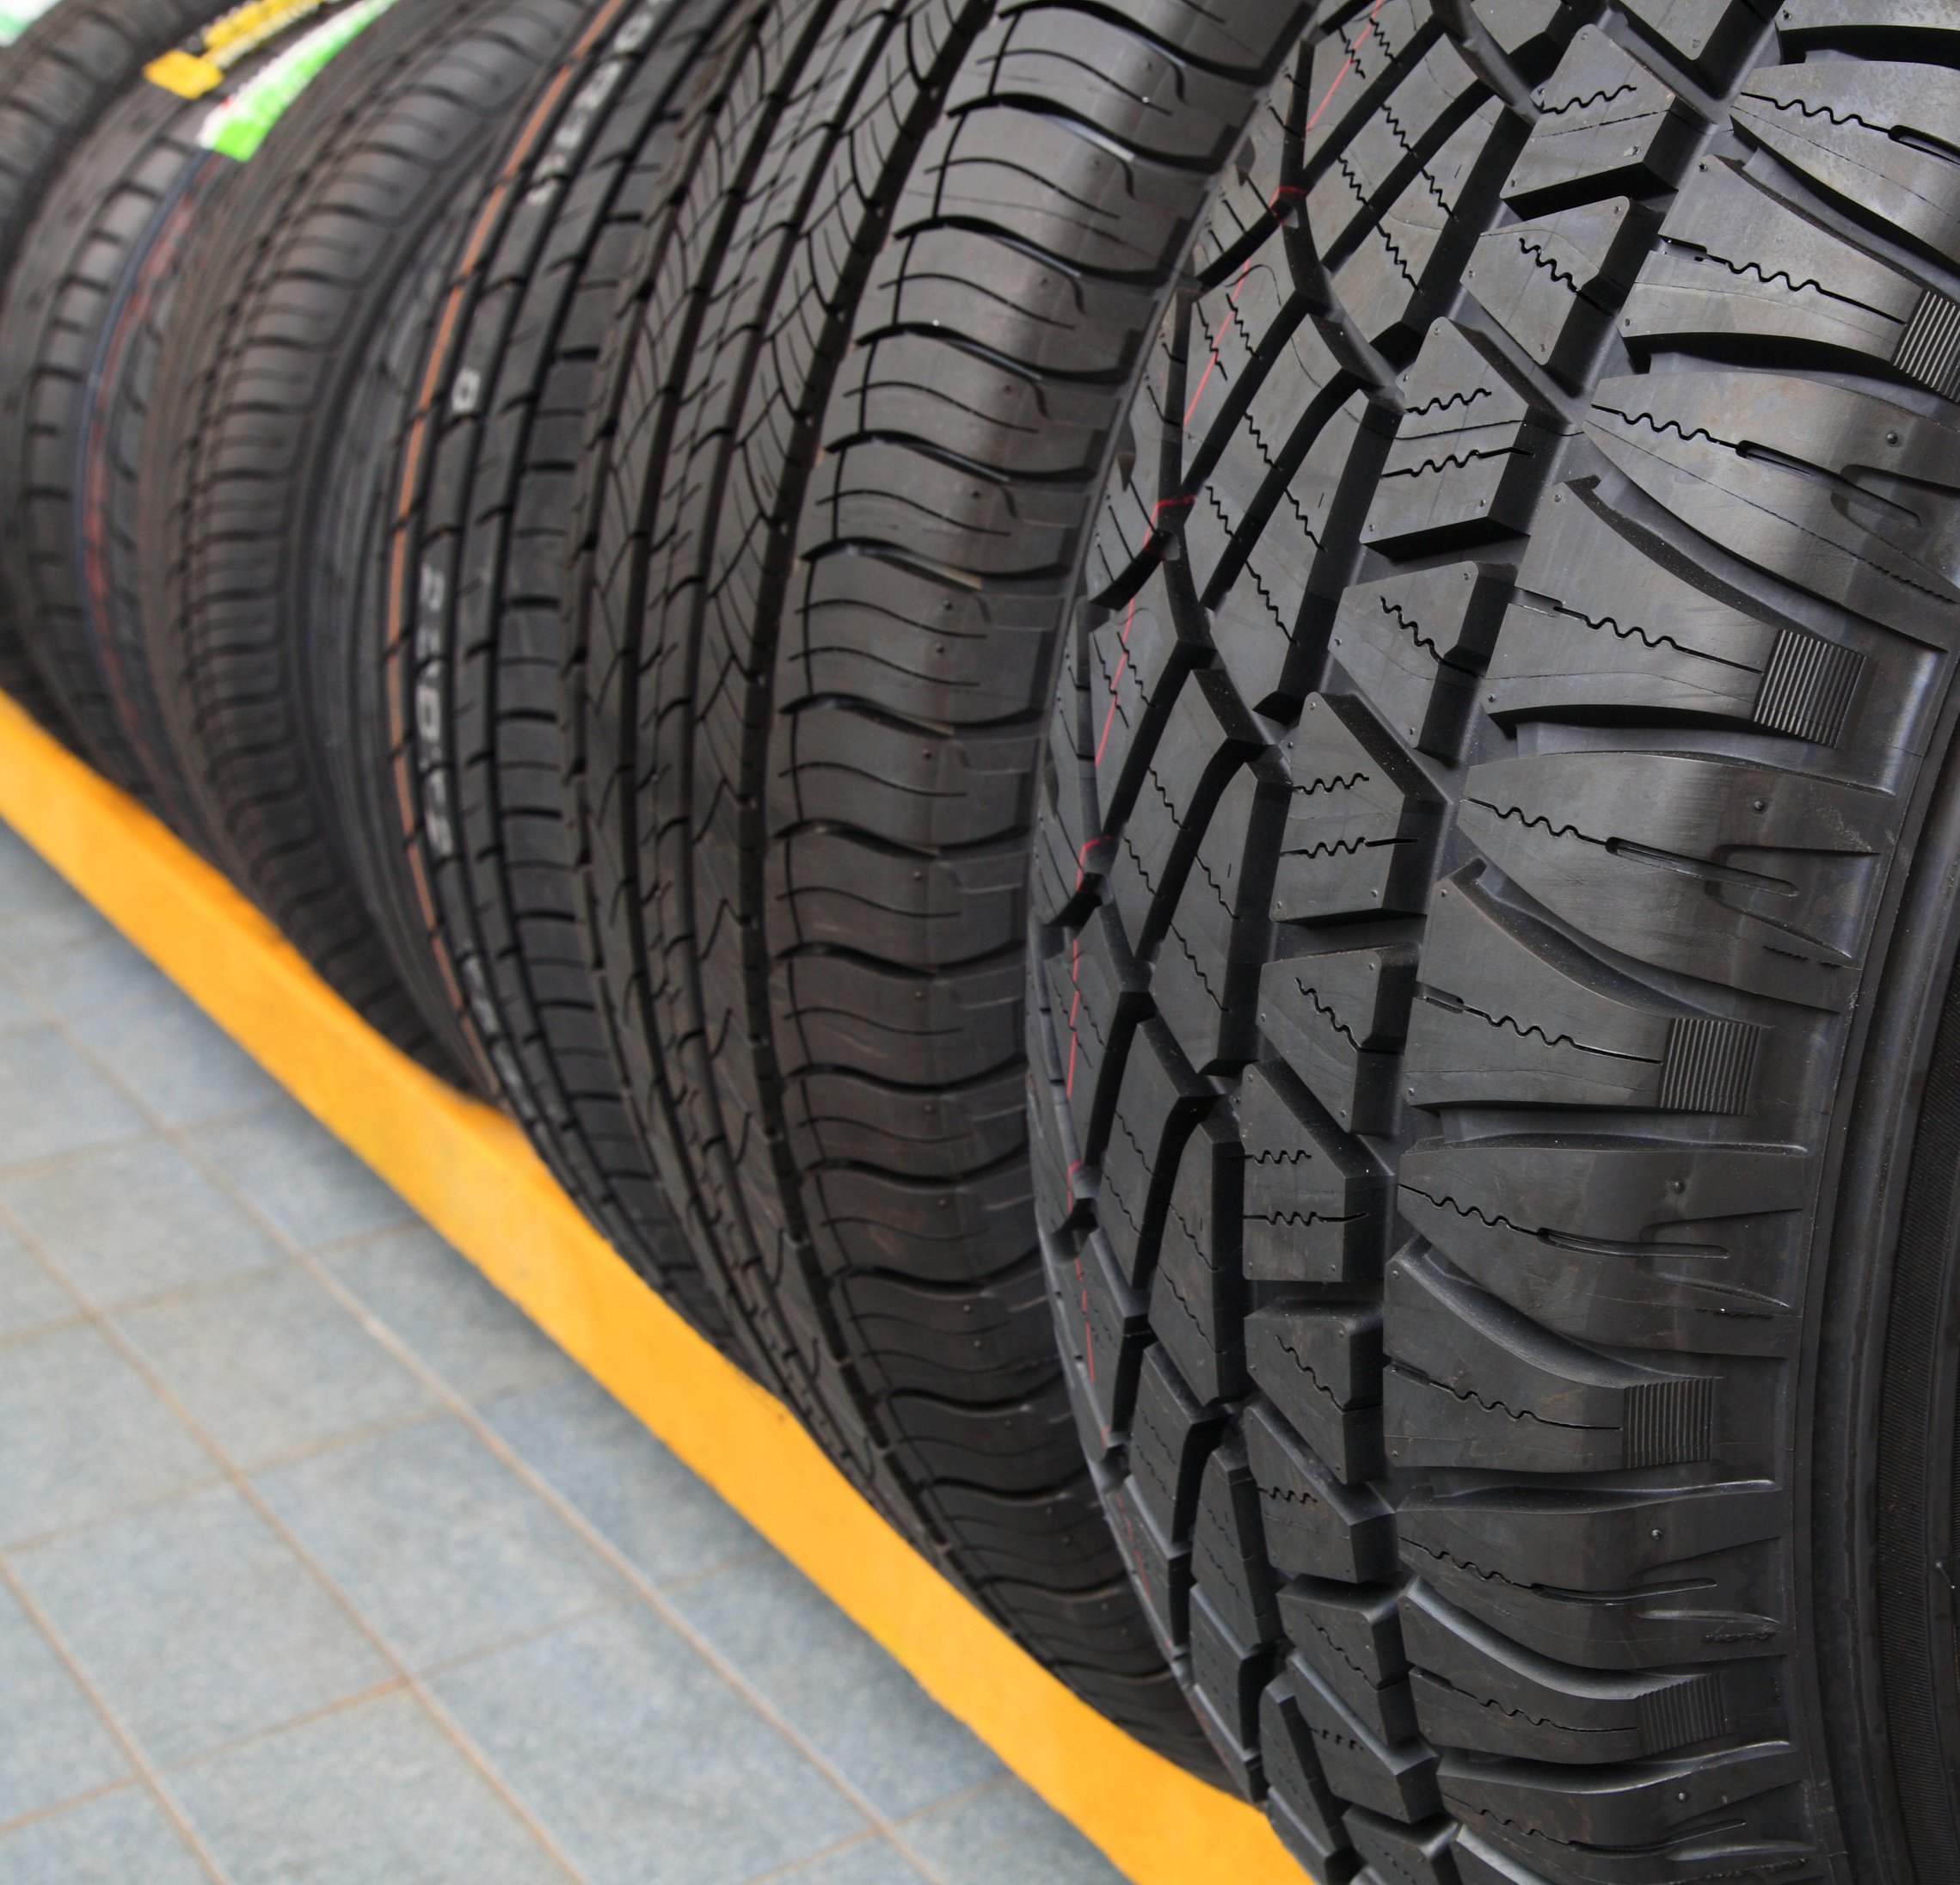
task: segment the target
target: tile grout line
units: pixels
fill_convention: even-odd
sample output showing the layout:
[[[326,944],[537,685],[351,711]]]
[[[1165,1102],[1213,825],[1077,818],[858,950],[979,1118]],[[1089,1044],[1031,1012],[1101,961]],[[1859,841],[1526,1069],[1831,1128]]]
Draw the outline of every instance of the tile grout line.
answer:
[[[110,1782],[90,1787],[41,1807],[32,1808],[0,1823],[0,1842],[23,1829],[131,1789],[142,1789],[141,1776],[132,1774]]]
[[[195,1417],[105,1311],[89,1302],[71,1282],[57,1270],[57,1276],[83,1306],[86,1317],[213,1459],[231,1487],[317,1581],[361,1635],[427,1710],[550,1860],[579,1885],[592,1883],[527,1808],[479,1747],[463,1733],[413,1670],[272,1506],[252,1481]],[[44,1263],[53,1268],[52,1258],[2,1203],[0,1222],[27,1239]],[[162,1772],[144,1759],[143,1771],[162,1791]],[[0,1557],[0,1577],[15,1583]]]
[[[870,1828],[917,1869],[928,1885],[950,1885],[944,1875],[912,1846],[889,1817],[783,1716],[777,1705],[674,1608],[661,1591],[574,1505],[518,1455],[455,1389],[335,1275],[245,1195],[189,1141],[188,1131],[163,1120],[107,1059],[71,1031],[65,1020],[36,995],[16,985],[16,992],[71,1048],[114,1086],[156,1130],[231,1200],[435,1397],[496,1458],[538,1496],[734,1691],[826,1778],[869,1821]],[[536,1824],[509,1784],[362,1618],[352,1599],[277,1520],[228,1456],[208,1438],[101,1311],[85,1304],[89,1317],[157,1388],[251,1500],[401,1672],[427,1707],[530,1827]],[[574,1878],[585,1878],[550,1839],[546,1847]],[[329,1241],[329,1249],[395,1227],[378,1226],[372,1231]],[[422,1223],[404,1203],[403,1224]],[[309,1113],[308,1121],[332,1139]]]
[[[234,1885],[230,1877],[132,1733],[127,1729],[41,1606],[23,1585],[3,1552],[0,1552],[0,1582],[34,1624],[69,1675],[93,1706],[138,1777],[148,1788],[214,1885]]]

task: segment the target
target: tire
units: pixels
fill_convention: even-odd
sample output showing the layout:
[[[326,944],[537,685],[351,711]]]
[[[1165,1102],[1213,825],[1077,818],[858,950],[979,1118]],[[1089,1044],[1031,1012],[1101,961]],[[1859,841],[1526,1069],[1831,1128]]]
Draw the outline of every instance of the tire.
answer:
[[[181,280],[181,262],[199,227],[224,215],[226,198],[246,167],[200,141],[213,108],[326,17],[304,0],[296,0],[284,21],[273,10],[251,34],[207,48],[202,29],[175,51],[183,60],[214,51],[224,60],[222,79],[206,90],[137,75],[77,146],[19,248],[19,263],[0,298],[0,618],[34,625],[28,651],[97,769],[161,812],[183,834],[207,846],[170,748],[148,661],[133,585],[135,472],[156,354]]]
[[[1895,0],[1792,0],[1774,20],[1723,0],[1562,9],[1528,0],[1326,9],[1222,176],[1118,436],[1061,654],[1035,844],[1030,1011],[1037,1207],[1061,1344],[1086,1446],[1137,1585],[1223,1761],[1313,1875],[1335,1885],[1540,1885],[1770,1878],[1901,1885],[1960,1873],[1960,1707],[1952,1591],[1960,995],[1952,993],[1960,822],[1952,755],[1960,627],[1960,193],[1951,144],[1960,27]],[[963,568],[989,540],[970,530],[933,554]],[[1046,493],[1025,478],[1001,485],[1004,515]]]
[[[402,732],[359,767],[383,893],[432,964],[450,1025],[568,1192],[622,1255],[704,1335],[728,1348],[728,1323],[673,1219],[624,1103],[577,914],[558,732],[559,637],[572,487],[583,417],[628,260],[730,0],[606,0],[514,117],[521,129],[482,182],[421,341],[387,478],[388,541],[376,567],[383,591],[361,612],[353,670],[375,697],[357,710],[364,726]]]
[[[0,52],[0,290],[10,280],[22,241],[68,158],[103,113],[125,95],[147,62],[169,50],[195,28],[208,9],[208,0],[132,0],[108,6],[95,0],[60,0]],[[77,736],[27,652],[26,623],[0,612],[0,686],[46,726],[71,741]]]
[[[649,236],[591,424],[566,708],[585,911],[630,1095],[667,1192],[758,1372],[886,1513],[1079,1693],[1158,1747],[1215,1774],[1133,1597],[1068,1424],[1029,1209],[1020,1010],[1028,820],[1067,552],[1046,520],[1067,502],[1086,512],[1105,444],[1078,416],[1072,348],[1103,374],[1148,331],[1216,162],[1164,166],[1163,215],[1121,260],[1035,183],[999,203],[993,241],[968,233],[968,207],[937,201],[976,148],[1006,154],[1031,131],[1090,150],[1041,100],[1071,95],[1121,126],[1134,107],[1041,41],[1042,20],[979,4],[885,6],[845,1],[763,8]],[[993,600],[901,537],[926,514],[965,504],[964,486],[990,458],[1048,482],[975,569],[1017,574]],[[1198,7],[1156,8],[1161,33],[1205,46],[1207,99],[1242,117],[1270,74]],[[1020,291],[1053,311],[1052,347],[1028,338],[1025,366],[992,344]],[[886,449],[908,480],[888,505],[857,504],[852,481]],[[955,448],[908,453],[908,435],[951,427]],[[1146,42],[1110,23],[1109,44],[1134,58]],[[925,311],[899,313],[912,267]],[[1052,395],[1053,434],[1029,436]]]
[[[446,217],[489,155],[525,89],[577,25],[576,0],[476,0],[464,7],[402,5],[369,23],[282,115],[232,191],[223,224],[205,231],[183,263],[187,284],[167,333],[139,470],[138,534],[144,621],[174,750],[219,860],[339,992],[388,1037],[452,1078],[467,1073],[458,1044],[436,1032],[412,985],[427,969],[425,949],[406,954],[377,921],[350,819],[347,731],[334,711],[351,590],[364,576],[393,397],[391,348],[415,330],[416,298],[437,292]]]

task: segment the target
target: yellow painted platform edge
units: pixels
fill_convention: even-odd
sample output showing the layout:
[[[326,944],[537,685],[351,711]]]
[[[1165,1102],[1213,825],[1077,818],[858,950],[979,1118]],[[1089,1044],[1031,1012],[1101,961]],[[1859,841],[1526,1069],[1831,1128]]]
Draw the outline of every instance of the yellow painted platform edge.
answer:
[[[689,1329],[590,1230],[508,1121],[455,1093],[385,1043],[326,986],[259,912],[145,811],[71,755],[0,695],[0,817],[294,1096],[902,1665],[1138,1885],[1299,1885],[1303,1875],[1255,1809],[1195,1780],[1102,1719],[981,1614],[852,1489],[784,1409]]]

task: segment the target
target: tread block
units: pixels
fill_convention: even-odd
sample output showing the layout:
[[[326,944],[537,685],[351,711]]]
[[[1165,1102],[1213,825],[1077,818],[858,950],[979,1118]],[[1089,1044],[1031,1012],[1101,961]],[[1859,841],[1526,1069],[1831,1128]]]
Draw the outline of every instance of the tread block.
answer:
[[[1812,377],[1727,370],[1665,371],[1604,380],[1583,419],[1588,437],[1615,465],[1657,502],[1735,555],[1810,593],[1890,623],[1933,620],[1944,632],[1955,611],[1953,506],[1925,501],[1927,486],[1960,490],[1960,436],[1952,427],[1872,394]]]
[[[1343,1817],[1350,1837],[1380,1885],[1461,1885],[1453,1855],[1456,1830],[1453,1821],[1441,1820],[1416,1826],[1404,1825],[1363,1809],[1352,1809]]]
[[[1379,1740],[1297,1654],[1289,1659],[1287,1672],[1327,1783],[1338,1798],[1404,1825],[1425,1821],[1439,1810],[1441,1799],[1436,1785],[1437,1755],[1419,1740],[1389,1744]]]
[[[1349,135],[1330,164],[1309,187],[1305,211],[1318,252],[1337,267],[1378,227],[1388,193],[1416,172],[1424,153],[1447,136],[1453,120],[1484,95],[1485,88],[1453,43],[1439,37],[1399,75],[1376,109]],[[1407,273],[1411,287],[1419,267]]]
[[[915,1176],[972,1171],[1011,1157],[1027,1143],[1024,1081],[1011,1071],[925,1096],[833,1070],[810,1070],[785,1086],[784,1108],[795,1155],[805,1164],[851,1160]]]
[[[1441,803],[1416,768],[1356,697],[1318,693],[1308,697],[1299,728],[1286,746],[1292,786],[1272,900],[1272,914],[1277,921],[1318,921],[1339,917],[1420,912],[1426,901],[1429,865],[1441,822]]]
[[[1506,727],[1527,718],[1588,720],[1635,713],[1752,726],[1828,746],[1841,739],[1865,663],[1861,654],[1795,625],[1749,613],[1693,584],[1631,541],[1576,488],[1555,490],[1519,572],[1519,594],[1505,617],[1484,685],[1487,711]]]
[[[1416,1706],[1425,1735],[1434,1743],[1511,1759],[1597,1765],[1632,1760],[1717,1738],[1730,1731],[1721,1670],[1609,1675],[1539,1656],[1456,1611],[1417,1581],[1403,1595],[1402,1618]]]
[[[1450,224],[1502,120],[1503,107],[1493,98],[1459,126],[1369,224],[1359,244],[1333,273],[1334,291],[1363,335],[1379,347],[1398,351],[1416,342],[1435,297],[1425,290],[1437,276],[1455,277],[1454,261],[1468,238]]]
[[[1237,1140],[1221,1121],[1207,1120],[1185,1142],[1170,1195],[1155,1271],[1149,1286],[1149,1323],[1186,1381],[1202,1401],[1232,1398],[1245,1390],[1244,1282],[1237,1241],[1242,1214],[1240,1176],[1243,1163]]]
[[[1795,1243],[1811,1176],[1811,1161],[1799,1151],[1742,1145],[1594,1143],[1564,1136],[1418,1143],[1403,1155],[1398,1207],[1407,1222],[1463,1273],[1547,1329],[1577,1340],[1709,1353],[1785,1354],[1793,1337]]]
[[[1889,800],[1881,793],[1761,764],[1665,752],[1566,752],[1498,761],[1472,768],[1465,786],[1458,829],[1515,883],[1571,925],[1637,960],[1757,993],[1835,1009],[1849,998],[1853,952],[1863,930]]]
[[[1233,1635],[1249,1643],[1265,1643],[1281,1634],[1273,1573],[1267,1559],[1262,1524],[1260,1493],[1242,1446],[1229,1440],[1212,1452],[1204,1463],[1192,1531],[1194,1576]]]
[[[1454,759],[1474,701],[1477,680],[1494,648],[1515,573],[1508,565],[1465,562],[1397,574],[1347,590],[1330,640],[1331,650],[1373,710],[1410,745],[1442,758]]]
[[[820,827],[798,831],[769,847],[765,868],[771,906],[767,919],[783,946],[845,947],[920,967],[940,967],[1011,946],[1026,930],[1023,893],[1028,873],[1026,843],[931,856],[866,842],[854,833]]]
[[[1637,1669],[1661,1663],[1760,1655],[1785,1631],[1773,1608],[1782,1601],[1771,1543],[1779,1538],[1786,1517],[1782,1493],[1766,1482],[1639,1489],[1491,1489],[1455,1494],[1416,1492],[1398,1507],[1398,1526],[1405,1561],[1459,1609],[1490,1623],[1509,1638],[1558,1660],[1595,1668]]]
[[[1760,35],[1762,25],[1776,15],[1775,0],[1627,0],[1627,10],[1634,21],[1705,84],[1724,90]]]
[[[1189,1642],[1190,1550],[1189,1541],[1174,1541],[1139,1495],[1135,1479],[1121,1481],[1106,1496],[1105,1507],[1117,1548],[1144,1606],[1154,1635],[1168,1663]]]
[[[1629,344],[1663,346],[1684,341],[1749,337],[1823,346],[1891,365],[1948,399],[1960,392],[1960,304],[1865,252],[1772,196],[1728,161],[1703,159],[1667,214],[1659,246],[1645,261],[1619,323]]]
[[[1319,1759],[1315,1738],[1302,1713],[1290,1679],[1283,1673],[1269,1683],[1260,1698],[1259,1739],[1269,1793],[1266,1808],[1283,1842],[1314,1877],[1327,1885],[1343,1876],[1334,1866],[1348,1847],[1348,1837],[1341,1816],[1341,1805],[1330,1789]]]
[[[772,753],[780,768],[771,785],[772,811],[781,806],[777,824],[835,820],[895,844],[937,848],[974,842],[1025,826],[1031,813],[1037,741],[1023,730],[970,729],[955,735],[906,725],[878,715],[824,703],[787,716]]]
[[[1400,378],[1408,407],[1389,453],[1362,534],[1363,545],[1400,556],[1468,546],[1529,529],[1539,483],[1563,422],[1538,408],[1509,381],[1477,335],[1447,319],[1432,326],[1415,363]]]
[[[1100,1159],[1105,1128],[1098,1104],[1115,1090],[1115,1082],[1107,1078],[1112,1064],[1127,1054],[1136,1023],[1146,1010],[1139,978],[1115,926],[1114,912],[1098,908],[1062,948],[1044,960],[1064,1096],[1084,1159]]]
[[[1530,1869],[1510,1854],[1486,1844],[1468,1829],[1459,1831],[1453,1850],[1460,1885],[1554,1885],[1541,1874]]]
[[[1252,1282],[1345,1283],[1371,1280],[1379,1274],[1387,1210],[1386,1184],[1380,1173],[1325,1121],[1324,1114],[1283,1066],[1256,1066],[1246,1071],[1235,1108],[1244,1150],[1242,1260],[1246,1278]]]
[[[937,1283],[977,1283],[1030,1252],[1032,1217],[1029,1176],[1012,1161],[992,1172],[949,1182],[942,1178],[900,1176],[857,1166],[820,1168],[808,1180],[821,1209],[812,1213],[826,1244],[848,1264]]]
[[[1628,292],[1653,236],[1653,217],[1627,197],[1620,196],[1573,206],[1494,230],[1480,237],[1465,274],[1465,286],[1527,354],[1568,385],[1577,389],[1616,309]]]
[[[1482,892],[1474,866],[1438,885],[1425,937],[1421,986],[1411,1016],[1402,1069],[1406,1095],[1416,1105],[1532,1105],[1736,1114],[1747,1108],[1760,1030],[1753,1024],[1688,1012],[1659,998],[1591,958],[1546,927],[1495,903]]]
[[[1352,1484],[1380,1477],[1386,1470],[1380,1434],[1381,1322],[1376,1305],[1319,1308],[1271,1306],[1255,1311],[1244,1325],[1246,1365],[1252,1380],[1343,1482]]]
[[[1443,1797],[1472,1838],[1487,1842],[1496,1863],[1512,1856],[1558,1878],[1579,1877],[1608,1885],[1632,1885],[1647,1879],[1711,1879],[1796,1873],[1814,1851],[1803,1832],[1801,1809],[1787,1796],[1803,1779],[1802,1764],[1788,1742],[1769,1741],[1596,1773],[1508,1762],[1472,1762],[1446,1755],[1438,1776]],[[1498,1870],[1499,1879],[1539,1875]]]
[[[1385,1317],[1389,1364],[1385,1380],[1385,1422],[1389,1460],[1393,1466],[1464,1466],[1520,1472],[1609,1471],[1707,1460],[1713,1451],[1718,1385],[1714,1375],[1637,1367],[1554,1335],[1473,1285],[1448,1274],[1413,1247],[1391,1258],[1386,1277]]]
[[[1398,1615],[1398,1593],[1389,1587],[1355,1587],[1303,1578],[1288,1583],[1280,1593],[1280,1611],[1287,1635],[1298,1652],[1355,1714],[1384,1741],[1402,1742],[1418,1733]]]
[[[1191,1078],[1163,1024],[1153,1019],[1142,1022],[1123,1061],[1109,1131],[1101,1154],[1096,1213],[1128,1282],[1140,1287],[1154,1265],[1163,1225],[1159,1196],[1177,1169],[1183,1137],[1216,1097]]]
[[[1034,710],[1048,671],[1041,654],[1061,627],[1054,605],[1002,585],[984,591],[869,550],[856,555],[819,556],[808,562],[798,605],[786,613],[795,639],[784,651],[785,706],[803,699],[845,695],[871,700],[892,713],[966,725]]]
[[[1146,751],[1168,714],[1194,656],[1178,640],[1158,590],[1160,576],[1091,632],[1086,671],[1092,743],[1091,762],[1106,829],[1122,815],[1136,790],[1130,758],[1140,743]]]
[[[1193,1591],[1189,1601],[1191,1698],[1211,1741],[1241,1791],[1250,1796],[1259,1792],[1263,1778],[1257,1737],[1259,1698],[1270,1671],[1273,1653],[1266,1645],[1242,1638],[1201,1582]]]
[[[1582,26],[1554,72],[1536,94],[1542,114],[1502,193],[1521,215],[1537,216],[1572,204],[1621,195],[1637,196],[1672,184],[1693,149],[1697,127],[1693,115],[1665,83],[1596,26]]]
[[[1268,1560],[1280,1575],[1312,1575],[1349,1583],[1379,1583],[1394,1574],[1394,1521],[1387,1506],[1369,1488],[1346,1489],[1303,1441],[1272,1410],[1256,1402],[1244,1415],[1243,1428],[1248,1461],[1259,1493]]]
[[[1160,1346],[1152,1346],[1144,1358],[1130,1433],[1128,1483],[1138,1503],[1147,1507],[1159,1532],[1168,1539],[1189,1538],[1205,1464],[1225,1428],[1226,1409],[1201,1403],[1192,1394]]]
[[[1307,69],[1296,82],[1306,91],[1301,117],[1313,119],[1305,135],[1304,163],[1309,175],[1317,174],[1334,160],[1399,69],[1413,62],[1438,32],[1432,8],[1420,0],[1387,0],[1379,9],[1353,10],[1317,40]]]
[[[1416,954],[1410,946],[1391,945],[1288,958],[1268,964],[1262,975],[1258,1020],[1267,1040],[1344,1130],[1367,1133],[1387,1130],[1394,1114],[1397,1059],[1415,986]]]
[[[991,1071],[1017,1056],[1023,1043],[1023,967],[1017,960],[941,973],[929,979],[839,955],[812,955],[780,958],[771,974],[776,1013],[787,1018],[779,1031],[786,1067],[796,1069],[814,1064],[855,1071],[870,1077],[931,1086],[961,1084]]]
[[[1323,544],[1345,505],[1363,430],[1379,428],[1367,400],[1315,333],[1290,340],[1285,368],[1269,374],[1242,425],[1246,444],[1232,441],[1212,476],[1185,531],[1207,549],[1212,574],[1201,600],[1212,611],[1211,637],[1241,695],[1251,706],[1287,718],[1304,685],[1294,672],[1304,650],[1311,654],[1325,597],[1312,581]],[[1239,489],[1240,468],[1266,476]],[[1277,474],[1282,464],[1293,467],[1282,481]]]
[[[1960,120],[1960,72],[1938,65],[1877,60],[1846,63],[1843,72],[1833,73],[1828,61],[1760,68],[1747,78],[1731,110],[1736,126],[1875,225],[1931,249],[1951,262],[1960,261],[1960,179],[1945,151],[1952,125]]]
[[[1118,838],[1107,879],[1132,945],[1142,950],[1154,930],[1153,913],[1161,897],[1177,895],[1194,842],[1210,823],[1226,783],[1256,744],[1249,728],[1239,728],[1238,737],[1225,725],[1202,673],[1178,690],[1166,721],[1141,772],[1137,795]]]
[[[1187,1056],[1203,1072],[1220,1072],[1251,1057],[1254,1042],[1250,1016],[1259,969],[1264,957],[1265,923],[1243,924],[1242,917],[1263,917],[1269,878],[1257,869],[1257,858],[1269,854],[1269,838],[1261,844],[1269,823],[1276,828],[1284,787],[1256,765],[1232,774],[1201,837],[1152,964],[1152,996]]]
[[[1093,1233],[1075,1237],[1071,1260],[1058,1275],[1051,1269],[1059,1312],[1072,1328],[1069,1348],[1083,1356],[1084,1379],[1102,1436],[1101,1451],[1107,1451],[1114,1434],[1127,1425],[1149,1330],[1145,1300],[1127,1285],[1103,1236]]]

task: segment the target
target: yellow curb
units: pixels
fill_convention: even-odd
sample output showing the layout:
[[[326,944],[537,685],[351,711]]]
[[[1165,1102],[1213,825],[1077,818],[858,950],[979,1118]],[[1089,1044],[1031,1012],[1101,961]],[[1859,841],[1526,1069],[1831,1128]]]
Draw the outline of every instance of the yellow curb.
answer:
[[[83,765],[0,695],[0,818],[518,1305],[991,1747],[1013,1771],[1103,1851],[1135,1885],[1299,1885],[1303,1876],[1261,1814],[1145,1748],[1072,1695],[951,1586],[848,1483],[785,1409],[687,1328],[587,1226],[509,1121],[461,1096],[390,1047],[323,984],[255,907],[133,801]]]

